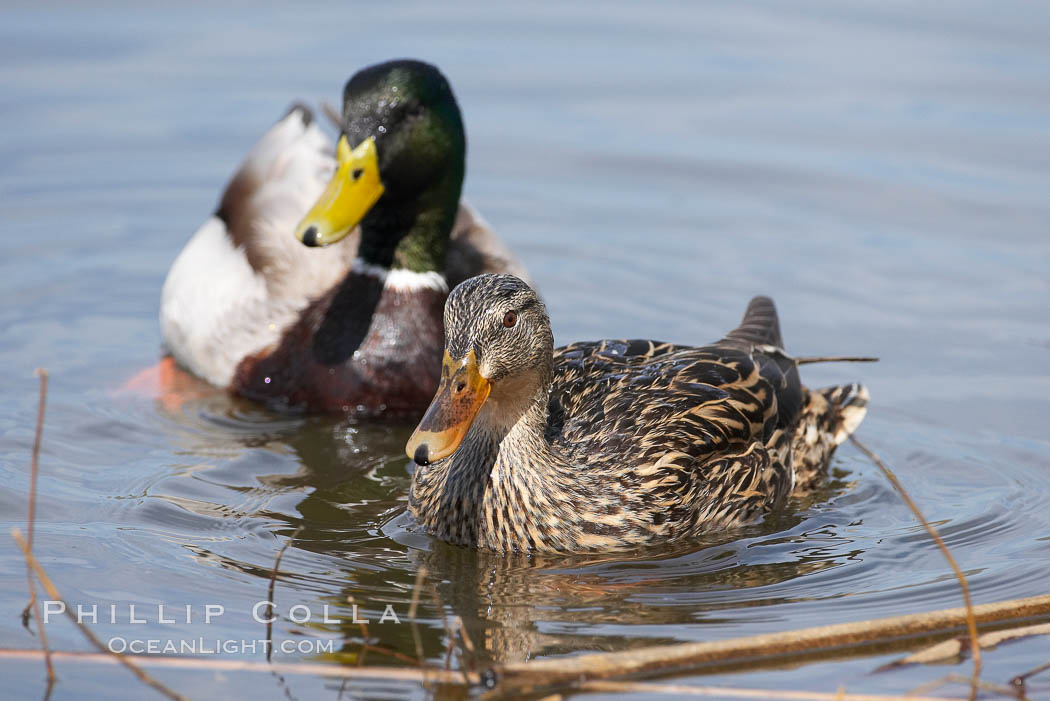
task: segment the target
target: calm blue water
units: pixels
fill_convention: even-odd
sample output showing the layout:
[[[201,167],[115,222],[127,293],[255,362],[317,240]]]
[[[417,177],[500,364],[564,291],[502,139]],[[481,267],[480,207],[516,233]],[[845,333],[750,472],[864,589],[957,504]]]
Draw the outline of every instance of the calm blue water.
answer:
[[[101,637],[255,639],[265,632],[249,613],[265,591],[275,554],[296,527],[305,528],[283,559],[275,640],[334,641],[336,653],[278,653],[278,659],[355,663],[361,631],[349,620],[352,595],[383,645],[415,655],[410,625],[377,624],[387,604],[406,615],[418,568],[427,566],[444,610],[463,618],[485,660],[519,660],[664,642],[710,640],[959,605],[960,597],[945,562],[879,474],[851,445],[838,452],[833,484],[772,523],[691,548],[634,557],[520,561],[481,557],[409,534],[399,518],[409,482],[401,449],[411,427],[360,427],[329,418],[282,417],[214,393],[176,409],[114,390],[159,357],[158,298],[167,267],[214,204],[227,177],[254,140],[296,99],[335,101],[347,76],[361,66],[401,55],[431,60],[450,76],[466,117],[470,146],[466,194],[524,259],[548,303],[558,341],[629,335],[695,343],[715,339],[735,323],[752,294],[769,293],[778,301],[788,348],[800,354],[875,354],[880,364],[804,368],[811,386],[863,379],[874,399],[860,436],[889,462],[955,552],[979,603],[1047,593],[1050,540],[1050,325],[1050,6],[1037,3],[756,3],[723,5],[607,3],[491,8],[481,3],[286,8],[6,4],[0,9],[0,351],[5,390],[0,413],[0,506],[5,528],[24,523],[39,366],[52,376],[41,466],[37,552],[67,599],[118,607],[118,621],[93,627]],[[900,692],[966,665],[869,674],[893,653],[683,681],[784,689]],[[157,675],[192,698],[337,698],[340,684],[323,678],[165,671]],[[18,619],[26,599],[23,565],[14,544],[0,542],[0,647],[36,647]],[[146,693],[121,669],[65,664],[53,698],[139,699]],[[987,654],[985,679],[1000,683],[1050,657],[1045,640],[1028,640]],[[0,660],[9,698],[42,695],[43,666]],[[424,596],[421,630],[425,655],[440,664],[446,647],[438,609]],[[88,650],[75,628],[56,620],[47,630],[56,649]],[[194,606],[191,624],[158,624],[156,605]],[[362,694],[418,697],[411,685],[383,685]],[[317,612],[308,624],[290,620],[296,603]],[[226,611],[208,626],[199,620],[207,603]],[[128,604],[147,612],[147,625],[128,623]],[[341,624],[318,619],[325,603]],[[397,663],[372,652],[367,663]]]

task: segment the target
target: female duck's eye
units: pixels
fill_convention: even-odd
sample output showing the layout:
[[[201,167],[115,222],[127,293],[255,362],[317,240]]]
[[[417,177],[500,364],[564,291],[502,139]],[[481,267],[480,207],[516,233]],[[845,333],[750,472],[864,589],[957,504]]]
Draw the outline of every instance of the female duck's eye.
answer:
[[[504,327],[509,328],[514,327],[517,321],[518,317],[517,312],[513,311],[509,311],[504,315],[503,322]]]

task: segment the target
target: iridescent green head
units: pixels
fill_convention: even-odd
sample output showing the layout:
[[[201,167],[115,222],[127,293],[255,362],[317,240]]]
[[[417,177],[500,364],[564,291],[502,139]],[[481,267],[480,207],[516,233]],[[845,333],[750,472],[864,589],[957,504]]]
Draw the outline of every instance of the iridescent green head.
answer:
[[[449,83],[435,66],[412,60],[397,60],[369,67],[353,75],[344,88],[342,130],[337,149],[338,168],[323,195],[297,227],[296,236],[307,246],[323,246],[341,240],[360,223],[362,234],[359,255],[370,263],[419,271],[442,270],[448,241],[458,206],[465,168],[465,136],[460,111]]]

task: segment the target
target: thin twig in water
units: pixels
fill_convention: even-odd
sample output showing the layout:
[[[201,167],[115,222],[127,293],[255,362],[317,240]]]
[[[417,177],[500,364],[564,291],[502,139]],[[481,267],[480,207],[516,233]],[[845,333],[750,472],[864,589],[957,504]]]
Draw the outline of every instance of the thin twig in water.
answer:
[[[367,621],[363,619],[358,620],[358,621],[364,642],[367,643],[370,639],[369,630],[367,626]],[[354,607],[355,603],[355,600],[353,596],[348,594],[346,598],[349,604]],[[356,609],[352,608],[355,614],[356,613]],[[356,620],[356,616],[353,616]]]
[[[459,631],[463,643],[466,650],[471,653],[475,653],[475,647],[464,625],[461,617],[456,616],[454,620]]]
[[[363,650],[371,651],[388,656],[414,666],[420,666],[420,663],[415,658],[387,647],[366,643],[360,644]]]
[[[830,362],[878,362],[879,358],[875,357],[857,356],[806,356],[804,357],[798,357],[794,358],[797,365]]]
[[[39,367],[35,372],[40,379],[39,400],[31,462],[30,497],[28,508],[28,520],[26,536],[27,545],[32,549],[34,535],[35,513],[36,493],[39,458],[42,441],[42,433],[46,403],[49,376],[46,370]]]
[[[271,672],[322,677],[395,681],[422,683],[429,681],[451,685],[463,685],[462,674],[431,668],[386,666],[354,667],[334,664],[265,662],[212,657],[208,658],[152,655],[126,655],[52,651],[56,660],[73,663],[104,664],[118,663],[127,664],[131,661],[144,667],[187,670],[200,670],[230,672]],[[20,649],[0,648],[0,660],[40,660],[42,652],[35,649]],[[480,680],[476,675],[470,678],[470,684],[480,684]]]
[[[969,677],[956,674],[948,674],[942,678],[922,684],[908,692],[908,699],[912,698],[910,694],[922,694],[933,691],[948,684],[959,684],[973,687],[973,680]],[[979,689],[1006,696],[1015,696],[1015,690],[1009,687],[978,680],[976,685]]]
[[[950,639],[922,649],[907,656],[890,662],[876,669],[877,673],[904,666],[916,664],[927,664],[948,661],[961,655],[967,648],[967,640],[963,637]],[[1033,636],[1050,635],[1050,623],[1044,623],[1010,628],[982,634],[978,638],[978,643],[982,649],[994,648],[1003,643]]]
[[[83,634],[96,648],[117,660],[131,671],[142,681],[166,696],[176,701],[189,701],[186,697],[174,691],[147,673],[125,655],[111,650],[92,632],[81,622],[77,618],[68,602],[62,597],[60,592],[50,579],[29,548],[19,528],[13,528],[11,533],[22,552],[24,557],[34,571],[37,579],[51,598],[62,603],[66,614],[74,623]]]
[[[582,691],[591,692],[622,693],[639,693],[650,697],[658,695],[750,699],[758,699],[776,701],[897,701],[902,698],[896,695],[890,696],[878,694],[855,694],[847,693],[841,689],[834,693],[803,691],[684,685],[683,684],[605,681],[593,681],[580,684],[577,688]],[[949,701],[943,697],[925,697],[909,696],[906,701]]]
[[[362,636],[362,652],[358,659],[358,665],[363,666],[368,651],[370,647],[369,643],[370,637],[365,618],[358,621]],[[354,619],[357,619],[357,611],[354,597],[349,593],[346,598],[352,609]]]
[[[431,596],[432,602],[435,607],[441,615],[443,626],[447,634],[451,637],[453,637],[452,631],[445,609],[440,600],[436,587],[432,581],[427,580],[426,583],[429,592]]]
[[[418,660],[420,665],[424,664],[423,650],[416,617],[419,603],[421,589],[425,578],[427,575],[427,567],[421,566],[418,570],[409,611],[409,620],[411,621],[412,631]]]
[[[423,657],[421,642],[416,624],[416,615],[418,608],[421,590],[425,583],[428,588],[433,604],[441,615],[443,625],[447,638],[447,644],[444,665],[447,672],[451,667],[451,657],[456,641],[455,634],[444,608],[440,601],[436,587],[433,582],[427,580],[428,571],[425,566],[421,566],[417,572],[417,576],[409,611],[409,617],[412,622],[417,655],[422,665]],[[474,649],[461,624],[460,628],[466,645]],[[467,670],[461,665],[460,671],[465,681],[471,678]]]
[[[973,663],[971,698],[976,698],[982,663],[976,618],[974,612],[967,579],[938,532],[925,518],[914,501],[904,488],[892,470],[877,455],[855,436],[851,435],[850,440],[859,449],[880,469],[937,545],[954,572],[959,582],[967,615],[967,626],[969,634],[969,642]]]
[[[467,670],[472,671],[476,670],[476,664],[475,647],[468,633],[461,617],[457,615],[452,617],[452,623],[454,628],[458,631],[463,649],[460,652],[460,668],[465,674]]]
[[[270,614],[267,618],[266,629],[267,650],[266,659],[268,663],[271,658],[273,645],[272,642],[272,631],[273,621],[276,616],[274,612],[275,605],[274,598],[275,584],[281,560],[286,550],[299,534],[303,530],[304,526],[300,525],[285,542],[280,549],[276,557],[269,581],[268,592],[268,597],[267,599],[271,606]]]
[[[731,665],[742,670],[768,667],[773,659],[780,665],[791,655],[844,653],[853,654],[862,646],[899,642],[915,636],[945,632],[966,626],[970,610],[955,608],[858,622],[837,624],[717,641],[663,645],[610,653],[593,653],[567,658],[537,660],[526,663],[508,663],[493,667],[485,678],[501,692],[519,694],[543,689],[571,687],[581,682],[600,679],[635,678],[695,670],[706,665]],[[1050,616],[1050,594],[975,606],[971,611],[977,621],[983,624]]]
[[[455,647],[455,639],[454,634],[450,629],[446,629],[446,641],[447,639],[444,663],[444,670],[451,670],[451,663],[452,653]]]
[[[433,605],[440,612],[444,629],[448,640],[445,658],[445,669],[449,671],[451,663],[451,655],[456,643],[455,634],[450,623],[444,607],[441,602],[435,584],[431,581],[427,580],[428,589],[431,596]],[[464,678],[466,674],[464,670]]]
[[[48,383],[48,372],[39,367],[36,372],[40,380],[38,407],[34,440],[31,459],[29,495],[26,538],[27,548],[32,551],[34,532],[39,459]],[[32,568],[27,559],[26,568],[27,586],[30,598],[22,614],[23,625],[28,629],[29,613],[31,609],[36,619],[42,648],[44,652],[48,683],[48,697],[56,678],[51,658],[49,646],[34,582]]]
[[[1026,693],[1026,681],[1033,676],[1050,669],[1050,661],[1049,661],[1022,674],[1016,676],[1011,679],[1009,683],[1016,691],[1019,696],[1024,696]]]

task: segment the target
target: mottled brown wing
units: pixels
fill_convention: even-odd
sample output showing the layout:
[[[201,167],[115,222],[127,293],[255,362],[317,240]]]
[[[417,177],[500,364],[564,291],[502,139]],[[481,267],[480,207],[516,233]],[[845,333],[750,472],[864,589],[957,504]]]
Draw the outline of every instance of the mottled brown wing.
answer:
[[[577,462],[617,475],[624,499],[643,494],[645,503],[636,509],[654,514],[651,528],[665,537],[712,525],[742,523],[771,506],[773,498],[790,490],[790,460],[782,449],[784,432],[778,425],[776,393],[753,354],[731,344],[692,348],[645,341],[603,341],[571,345],[556,352],[555,381],[548,437]]]
[[[667,503],[670,529],[695,519],[737,521],[770,504],[772,497],[791,490],[790,439],[801,410],[803,391],[794,362],[779,349],[782,342],[775,307],[769,298],[759,297],[752,300],[740,325],[719,342],[703,347],[690,347],[645,340],[608,340],[575,344],[556,350],[548,438],[581,464],[611,463],[626,489],[639,489],[654,501]],[[621,465],[626,456],[634,466]]]
[[[670,507],[668,522],[681,533],[696,532],[701,525],[706,529],[721,526],[730,526],[748,522],[772,508],[790,492],[791,468],[778,454],[760,443],[754,443],[745,450],[731,451],[705,463],[702,470],[694,470],[692,482],[681,491],[682,498]]]
[[[591,342],[579,342],[555,350],[548,437],[570,448],[584,442],[591,444],[599,432],[604,434],[614,430],[614,426],[605,424],[609,417],[605,404],[609,396],[622,391],[622,380],[629,378],[627,388],[634,388],[630,393],[635,394],[648,379],[657,380],[658,368],[646,366],[647,361],[666,354],[675,348],[669,344],[646,340],[604,340]],[[622,417],[623,411],[613,411],[611,418]]]
[[[593,458],[595,454],[634,455],[643,460],[656,451],[676,451],[692,458],[712,455],[734,444],[745,446],[764,439],[767,426],[775,411],[773,393],[749,354],[737,349],[714,346],[702,348],[677,347],[650,341],[608,341],[576,344],[555,351],[555,377],[548,437],[570,452]]]

